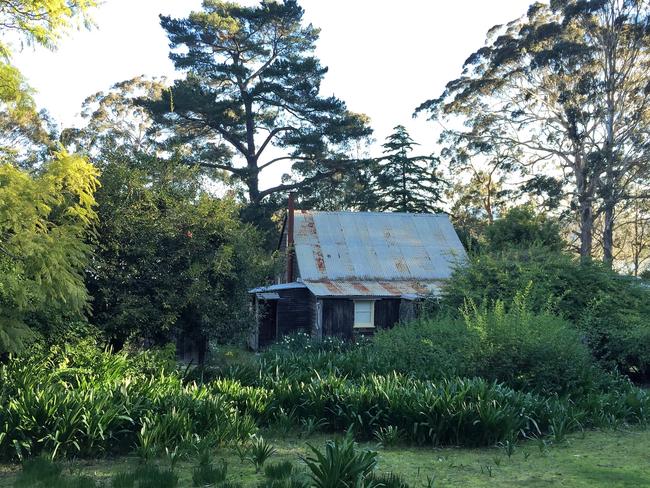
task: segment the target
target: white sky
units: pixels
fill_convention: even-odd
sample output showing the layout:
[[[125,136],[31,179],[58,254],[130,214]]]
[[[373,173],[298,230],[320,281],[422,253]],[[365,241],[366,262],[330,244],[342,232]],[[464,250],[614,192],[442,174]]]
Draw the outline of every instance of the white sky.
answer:
[[[333,94],[346,101],[351,110],[369,114],[377,142],[381,143],[395,125],[402,124],[408,128],[413,138],[422,145],[422,152],[429,152],[434,149],[437,127],[423,117],[413,120],[412,113],[419,104],[440,94],[446,83],[459,75],[464,60],[483,44],[487,30],[494,25],[505,23],[524,14],[532,0],[457,0],[449,2],[428,0],[302,0],[306,21],[322,29],[317,51],[322,63],[330,68],[321,90],[324,95]],[[36,99],[40,107],[47,109],[62,126],[75,125],[83,101],[87,96],[110,87],[113,83],[141,75],[174,77],[173,68],[169,60],[167,39],[159,24],[158,13],[180,17],[200,7],[200,0],[106,0],[94,15],[97,27],[90,31],[74,32],[62,42],[56,52],[27,48],[15,55],[14,62],[37,91]],[[264,178],[269,184],[281,176],[279,172]],[[244,0],[244,4],[254,4],[258,1]]]

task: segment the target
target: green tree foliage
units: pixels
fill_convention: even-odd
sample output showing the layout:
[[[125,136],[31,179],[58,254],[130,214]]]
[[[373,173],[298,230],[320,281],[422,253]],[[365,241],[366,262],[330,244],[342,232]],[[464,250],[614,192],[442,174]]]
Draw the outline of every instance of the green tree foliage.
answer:
[[[88,240],[96,220],[94,193],[98,184],[96,169],[83,158],[60,152],[35,176],[6,163],[0,165],[0,282],[0,351],[17,350],[30,331],[25,322],[28,315],[38,313],[54,318],[58,315],[67,314],[81,316],[89,303],[83,277],[91,250]]]
[[[369,190],[375,200],[374,209],[381,211],[388,211],[422,213],[439,211],[439,205],[442,201],[442,190],[443,180],[438,176],[435,165],[436,159],[430,156],[411,156],[413,149],[417,144],[410,136],[404,126],[400,125],[393,128],[394,132],[388,136],[382,147],[384,156],[377,159],[371,171],[372,179]]]
[[[566,245],[560,234],[560,228],[557,222],[549,218],[544,214],[536,214],[530,205],[511,208],[503,217],[495,221],[485,230],[486,248],[493,252],[511,248],[528,248],[534,246],[539,246],[550,251],[561,251]]]
[[[467,182],[457,181],[448,191],[448,196],[451,201],[451,217],[455,228],[466,249],[471,251],[477,249],[483,240],[486,229],[498,216],[506,213],[509,191],[503,188],[503,179],[494,179],[494,174],[478,170]]]
[[[597,386],[603,374],[595,366],[589,350],[581,341],[580,334],[570,322],[547,312],[532,312],[528,306],[525,290],[516,296],[514,302],[507,303],[498,301],[491,305],[466,302],[461,309],[461,317],[442,316],[424,317],[414,322],[379,333],[373,341],[370,365],[380,372],[386,373],[392,370],[422,378],[480,377],[505,383],[514,388],[545,393],[577,393]],[[416,349],[419,354],[409,354]]]
[[[622,272],[626,272],[637,277],[650,263],[650,199],[631,199],[627,204],[617,210],[617,225],[615,235],[615,260],[625,264],[619,268]]]
[[[118,160],[106,164],[103,169],[102,188],[98,194],[100,220],[96,262],[88,279],[88,286],[94,298],[93,307],[94,321],[118,347],[131,337],[164,343],[183,336],[203,351],[207,340],[232,341],[247,333],[253,321],[249,314],[247,290],[259,284],[269,272],[269,259],[262,254],[260,247],[261,237],[252,225],[242,224],[239,218],[240,207],[230,196],[218,200],[201,189],[199,176],[195,170],[175,161],[166,161],[143,156],[139,159]]]
[[[455,182],[451,195],[456,208],[452,215],[460,214],[466,217],[473,213],[482,215],[483,220],[492,223],[505,207],[506,203],[512,192],[505,189],[506,180],[518,169],[517,159],[512,153],[511,148],[503,148],[497,139],[499,134],[491,125],[489,117],[477,117],[472,123],[471,130],[463,131],[447,129],[442,132],[439,142],[442,146],[441,155],[448,163],[450,173]]]
[[[170,56],[177,69],[188,74],[178,81],[155,102],[143,101],[160,125],[172,130],[178,141],[189,145],[186,162],[226,172],[235,184],[242,184],[250,202],[256,204],[277,193],[299,188],[312,182],[338,174],[350,158],[348,153],[354,143],[362,140],[371,133],[365,116],[348,112],[344,103],[335,97],[320,97],[319,92],[321,80],[327,71],[313,54],[319,31],[312,26],[302,24],[303,11],[294,0],[280,2],[264,1],[257,6],[247,7],[230,2],[204,0],[203,9],[182,20],[161,16],[161,24],[169,36],[172,52]],[[266,169],[282,168],[291,167],[291,175],[285,175],[281,184],[265,189],[260,188],[260,173]]]
[[[32,91],[28,86],[22,75],[10,62],[14,42],[19,41],[55,48],[62,35],[80,22],[89,26],[89,12],[97,4],[95,0],[0,0],[0,25],[3,29],[0,33],[0,163],[7,161],[15,162],[20,161],[25,162],[34,159],[34,151],[49,147],[52,150],[52,143],[48,133],[47,121],[43,114],[39,114],[32,97]]]
[[[153,128],[153,123],[147,111],[135,103],[136,98],[159,99],[166,88],[164,80],[150,79],[143,76],[117,83],[108,90],[96,93],[86,98],[82,105],[81,114],[85,121],[85,125],[79,128],[67,128],[63,130],[60,139],[68,147],[88,155],[100,167],[116,160],[136,159],[141,156],[152,157],[162,157],[167,153],[174,155],[174,148],[164,143],[162,135]]]
[[[30,89],[19,70],[9,64],[14,42],[25,42],[54,48],[61,36],[80,20],[87,24],[89,10],[97,4],[94,0],[0,0],[0,134],[0,270],[0,351],[17,350],[32,331],[28,325],[35,316],[54,321],[64,315],[69,318],[81,317],[89,299],[83,283],[83,273],[91,250],[87,241],[96,219],[93,195],[98,183],[96,169],[83,159],[60,150],[52,143],[44,114],[38,114]],[[21,171],[19,166],[32,166],[35,159],[45,161],[32,173]]]
[[[267,275],[270,260],[261,253],[262,238],[252,226],[241,224],[240,217],[244,209],[236,203],[231,194],[222,199],[213,197],[206,189],[212,186],[205,181],[206,171],[183,163],[186,153],[183,144],[163,138],[146,111],[133,101],[138,98],[159,99],[165,88],[164,82],[140,77],[118,83],[108,91],[95,94],[86,99],[82,111],[87,124],[77,129],[66,129],[61,137],[69,146],[87,154],[102,170],[102,187],[97,196],[99,217],[97,256],[87,282],[93,297],[94,323],[106,332],[113,344],[119,347],[129,338],[146,339],[155,343],[165,343],[183,336],[202,350],[208,339],[234,340],[246,332],[252,323],[248,314],[248,290],[262,282]]]
[[[0,0],[0,23],[5,34],[15,33],[29,43],[39,44],[51,48],[55,47],[63,34],[73,28],[79,20],[88,25],[90,21],[88,15],[90,10],[98,5],[95,0]],[[11,48],[6,39],[0,46],[0,50],[5,56],[10,53]]]
[[[600,213],[604,213],[603,252],[606,263],[611,261],[611,236],[616,203],[626,198],[628,188],[647,173],[648,151],[646,140],[650,123],[646,72],[649,61],[647,22],[650,10],[647,2],[642,0],[598,0],[590,1],[558,0],[549,4],[535,3],[529,8],[527,16],[503,26],[496,26],[489,32],[487,44],[467,58],[462,76],[448,84],[444,93],[437,99],[426,102],[418,109],[430,111],[433,118],[461,117],[467,128],[458,137],[479,149],[480,154],[489,159],[500,153],[522,172],[550,174],[562,170],[563,200],[570,202],[579,229],[581,257],[586,258],[592,255],[595,220]]]
[[[50,142],[43,118],[38,112],[30,89],[19,71],[10,64],[0,62],[0,163],[9,162],[19,162],[23,163],[33,158],[33,152]]]

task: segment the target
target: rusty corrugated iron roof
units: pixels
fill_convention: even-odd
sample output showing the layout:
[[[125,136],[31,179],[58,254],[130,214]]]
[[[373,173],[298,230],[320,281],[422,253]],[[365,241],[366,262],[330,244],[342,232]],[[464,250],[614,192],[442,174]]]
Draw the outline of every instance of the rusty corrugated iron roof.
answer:
[[[401,288],[417,289],[419,281],[430,284],[449,278],[455,265],[468,259],[466,253],[447,215],[394,213],[297,211],[295,215],[295,250],[300,276],[307,286],[314,290],[337,289],[341,291],[338,295],[360,295],[360,293],[342,293],[342,291],[353,291],[355,281],[362,287],[380,287],[388,290],[396,282],[400,282],[393,295],[397,295]]]
[[[408,281],[378,281],[374,280],[366,281],[361,281],[323,280],[321,281],[305,281],[307,288],[317,297],[345,296],[352,297],[383,297],[390,296],[411,299],[431,294],[438,295],[440,291],[440,283],[430,282]]]

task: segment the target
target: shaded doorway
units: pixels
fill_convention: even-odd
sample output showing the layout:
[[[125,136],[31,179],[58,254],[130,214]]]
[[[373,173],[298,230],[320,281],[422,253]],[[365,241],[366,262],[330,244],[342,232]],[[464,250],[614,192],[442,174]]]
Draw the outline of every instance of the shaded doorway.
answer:
[[[264,347],[276,341],[277,337],[277,314],[278,300],[266,300],[260,301],[261,309],[259,326],[258,347]]]

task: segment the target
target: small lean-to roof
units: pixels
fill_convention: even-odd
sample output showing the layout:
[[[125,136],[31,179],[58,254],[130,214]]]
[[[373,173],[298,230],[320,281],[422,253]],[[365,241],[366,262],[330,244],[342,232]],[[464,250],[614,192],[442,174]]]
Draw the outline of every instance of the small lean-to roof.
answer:
[[[340,297],[344,296],[349,297],[369,298],[374,297],[399,297],[410,300],[427,295],[439,295],[440,291],[440,283],[430,282],[406,281],[339,281],[323,280],[321,281],[309,281],[305,283],[307,287],[316,297]]]
[[[464,262],[468,257],[447,215],[443,214],[419,214],[397,213],[296,211],[295,218],[294,244],[301,280],[309,286],[314,282],[391,282],[430,283],[448,279],[455,265]]]
[[[275,284],[273,285],[265,286],[254,288],[248,291],[248,293],[258,293],[275,292],[289,289],[306,288],[305,284],[301,282],[292,282],[290,283]]]

